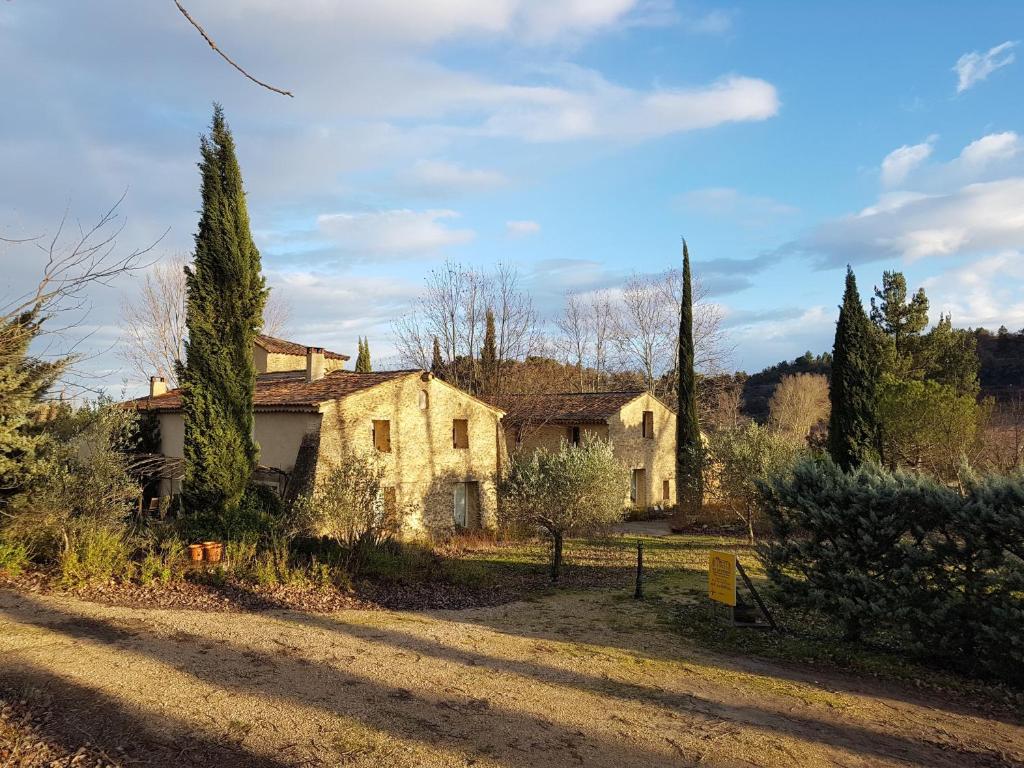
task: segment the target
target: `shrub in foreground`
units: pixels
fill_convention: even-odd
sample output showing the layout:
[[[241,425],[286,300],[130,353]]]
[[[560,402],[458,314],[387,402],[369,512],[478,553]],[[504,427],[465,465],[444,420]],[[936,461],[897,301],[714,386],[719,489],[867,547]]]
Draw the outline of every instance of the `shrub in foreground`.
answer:
[[[1024,479],[992,477],[968,483],[963,494],[921,475],[885,471],[869,464],[847,473],[828,460],[801,462],[791,474],[761,485],[762,505],[776,536],[759,548],[760,557],[783,602],[817,610],[841,623],[848,639],[859,640],[871,633],[888,632],[908,648],[959,662],[972,662],[991,673],[1008,669],[1024,682]]]

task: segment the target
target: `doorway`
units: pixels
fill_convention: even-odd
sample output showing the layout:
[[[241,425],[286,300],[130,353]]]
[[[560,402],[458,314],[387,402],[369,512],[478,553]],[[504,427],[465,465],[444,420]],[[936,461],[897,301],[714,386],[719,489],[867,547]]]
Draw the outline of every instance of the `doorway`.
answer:
[[[631,475],[631,500],[635,507],[646,508],[647,504],[646,481],[646,470],[642,468],[638,469],[633,469]]]
[[[461,529],[475,529],[480,527],[479,500],[479,483],[475,481],[459,482],[453,484],[453,513],[455,527]]]

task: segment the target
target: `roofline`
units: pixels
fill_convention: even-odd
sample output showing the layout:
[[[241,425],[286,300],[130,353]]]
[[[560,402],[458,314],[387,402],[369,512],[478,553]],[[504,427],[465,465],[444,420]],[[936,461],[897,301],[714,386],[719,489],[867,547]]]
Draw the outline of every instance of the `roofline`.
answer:
[[[261,341],[261,336],[283,342],[293,344],[297,346],[308,346],[284,339],[280,339],[277,337],[273,337],[266,334],[257,333],[254,338],[254,343],[269,354],[276,354],[291,357],[296,357],[300,355],[296,354],[294,355],[289,353],[273,352]],[[333,350],[324,350],[326,354],[338,356],[334,359],[340,359],[344,361],[350,361],[351,357],[343,353],[334,352]]]
[[[436,376],[432,373],[423,369],[419,369],[420,374],[426,373],[430,376],[430,380],[437,381],[482,405],[492,411],[504,416],[508,413],[501,408],[451,384]]]

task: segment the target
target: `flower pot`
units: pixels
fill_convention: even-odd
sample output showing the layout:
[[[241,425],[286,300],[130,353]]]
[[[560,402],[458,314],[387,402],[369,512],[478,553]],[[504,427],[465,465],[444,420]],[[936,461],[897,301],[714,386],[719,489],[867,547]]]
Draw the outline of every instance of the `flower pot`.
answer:
[[[202,547],[205,560],[212,563],[220,562],[222,555],[222,544],[215,541],[208,541],[203,543]]]
[[[190,558],[192,562],[198,562],[202,561],[204,553],[204,547],[200,544],[192,544],[188,546]]]

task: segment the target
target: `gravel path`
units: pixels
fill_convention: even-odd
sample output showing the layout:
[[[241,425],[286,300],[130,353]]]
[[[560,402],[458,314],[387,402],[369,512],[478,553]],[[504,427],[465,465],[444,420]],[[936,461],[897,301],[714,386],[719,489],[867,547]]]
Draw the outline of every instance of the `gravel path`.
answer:
[[[114,607],[69,598],[0,591],[0,687],[22,707],[46,707],[45,735],[70,753],[87,743],[113,765],[322,766],[628,766],[987,766],[1024,764],[1024,725],[1009,718],[988,718],[897,687],[700,653],[661,628],[650,609],[607,593],[562,594],[531,602],[454,612],[341,611],[327,616],[285,611],[234,614]]]

